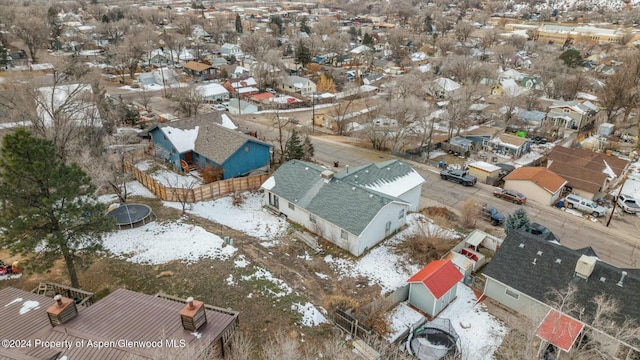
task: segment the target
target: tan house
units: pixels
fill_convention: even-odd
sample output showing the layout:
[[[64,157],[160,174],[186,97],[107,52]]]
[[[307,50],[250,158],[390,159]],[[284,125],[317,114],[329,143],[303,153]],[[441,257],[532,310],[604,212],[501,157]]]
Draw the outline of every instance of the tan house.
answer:
[[[512,172],[504,178],[505,184],[503,189],[518,191],[527,197],[528,201],[535,201],[542,204],[548,205],[552,205],[558,201],[562,191],[568,181],[545,167],[521,167]]]
[[[330,114],[323,112],[315,112],[313,121],[315,126],[323,127],[327,129],[334,130],[335,130],[336,126],[335,121],[335,117]]]
[[[621,179],[630,162],[614,156],[610,156],[602,153],[596,153],[589,150],[577,148],[568,148],[557,146],[552,149],[548,157],[548,168],[567,180],[572,192],[579,195],[593,200],[601,192],[605,192]]]
[[[576,129],[580,129],[595,120],[594,114],[597,112],[598,108],[588,101],[583,102],[573,101],[555,101],[549,108],[547,115],[547,120],[552,122],[553,126]]]
[[[468,174],[471,175],[476,176],[479,182],[491,184],[499,177],[502,168],[484,161],[477,161],[468,165]]]

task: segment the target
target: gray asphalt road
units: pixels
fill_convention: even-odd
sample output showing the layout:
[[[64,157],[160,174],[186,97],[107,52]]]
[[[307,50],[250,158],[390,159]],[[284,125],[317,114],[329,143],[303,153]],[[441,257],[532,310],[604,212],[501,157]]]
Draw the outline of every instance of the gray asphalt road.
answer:
[[[640,218],[627,215],[615,216],[609,228],[605,227],[606,218],[594,222],[549,206],[529,202],[525,207],[531,220],[545,225],[561,239],[561,243],[567,247],[577,249],[591,246],[599,255],[601,259],[619,267],[640,268],[640,238]],[[441,180],[437,169],[421,164],[412,163],[427,181],[423,188],[421,206],[445,206],[455,211],[467,198],[472,197],[477,201],[489,203],[505,214],[515,211],[518,206],[492,196],[493,187],[481,184],[468,188],[451,182]],[[331,167],[334,161],[338,161],[342,170],[346,165],[355,166],[396,158],[388,154],[324,139],[320,137],[312,137],[317,161]],[[275,139],[275,129],[263,123],[252,122],[248,116],[244,121],[240,120],[241,126],[256,129],[268,139]]]

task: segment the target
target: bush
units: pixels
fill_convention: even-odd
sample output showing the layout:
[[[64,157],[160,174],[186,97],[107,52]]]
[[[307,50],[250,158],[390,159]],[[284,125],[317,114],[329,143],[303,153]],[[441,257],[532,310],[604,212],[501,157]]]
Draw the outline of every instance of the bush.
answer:
[[[232,195],[232,205],[235,207],[239,207],[244,203],[245,199],[245,198],[243,194],[238,192],[234,192]]]
[[[465,228],[473,228],[476,224],[480,214],[478,205],[476,203],[472,198],[469,198],[463,202],[460,207],[460,225]]]
[[[419,225],[418,231],[407,238],[397,246],[398,251],[407,255],[412,263],[422,264],[425,265],[434,260],[440,259],[443,256],[456,244],[456,241],[446,237],[445,230],[429,223]]]
[[[201,172],[203,179],[203,183],[206,184],[222,180],[223,178],[223,170],[221,167],[215,166],[206,166]]]
[[[353,298],[343,295],[333,295],[324,301],[324,306],[330,314],[337,310],[346,311],[355,309],[359,307],[358,301]]]

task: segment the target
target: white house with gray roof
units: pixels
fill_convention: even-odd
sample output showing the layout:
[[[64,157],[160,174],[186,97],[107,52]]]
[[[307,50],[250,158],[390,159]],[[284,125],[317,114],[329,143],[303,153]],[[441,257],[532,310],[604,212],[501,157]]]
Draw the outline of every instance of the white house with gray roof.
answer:
[[[262,186],[265,206],[283,215],[329,241],[357,256],[362,254],[405,225],[407,212],[418,208],[422,185],[425,180],[407,163],[395,160],[349,169],[336,173],[318,165],[297,160],[292,160],[282,165]]]

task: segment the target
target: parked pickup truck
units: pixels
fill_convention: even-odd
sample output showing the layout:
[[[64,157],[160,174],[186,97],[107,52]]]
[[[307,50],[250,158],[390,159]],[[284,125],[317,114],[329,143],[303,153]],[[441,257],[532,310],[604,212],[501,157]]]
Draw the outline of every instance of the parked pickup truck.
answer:
[[[634,198],[624,194],[621,194],[618,198],[617,202],[624,212],[631,214],[633,214],[640,213],[640,202]]]
[[[460,183],[465,186],[472,186],[476,184],[477,180],[476,176],[468,175],[465,170],[443,169],[440,174],[441,179]]]
[[[496,209],[483,203],[480,210],[480,214],[483,219],[492,223],[492,225],[497,226],[503,224],[505,220],[505,216]]]
[[[606,208],[602,206],[598,205],[593,201],[589,199],[573,194],[569,194],[565,199],[568,209],[575,209],[584,213],[589,214],[595,217],[599,217],[604,216],[606,212]]]

